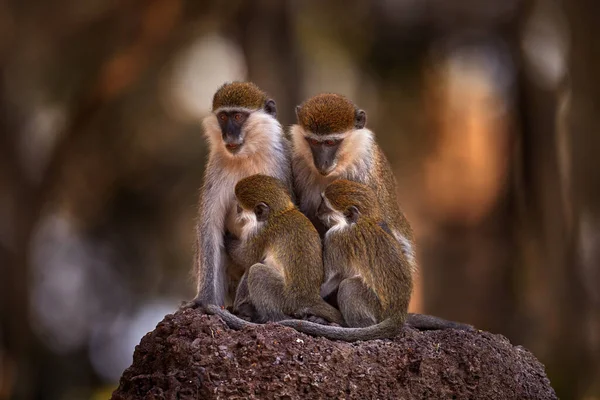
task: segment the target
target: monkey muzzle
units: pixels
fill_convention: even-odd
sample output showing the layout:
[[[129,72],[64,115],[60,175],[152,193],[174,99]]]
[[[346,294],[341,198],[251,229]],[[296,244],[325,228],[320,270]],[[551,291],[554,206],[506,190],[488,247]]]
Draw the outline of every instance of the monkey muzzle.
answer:
[[[336,168],[337,164],[336,156],[338,145],[332,146],[318,145],[311,148],[313,157],[313,161],[316,168],[319,173],[324,176],[328,175]]]
[[[227,150],[231,153],[234,154],[238,152],[241,148],[244,143],[244,142],[240,135],[227,134],[223,134],[223,141]]]

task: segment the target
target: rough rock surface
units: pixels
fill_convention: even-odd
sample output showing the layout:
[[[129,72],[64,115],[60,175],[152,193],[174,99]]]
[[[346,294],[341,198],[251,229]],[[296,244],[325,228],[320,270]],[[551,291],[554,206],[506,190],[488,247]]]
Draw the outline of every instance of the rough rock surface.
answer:
[[[480,331],[440,331],[420,332],[407,328],[393,340],[380,340],[350,344],[306,336],[290,328],[269,324],[240,331],[230,330],[218,317],[205,315],[195,310],[187,309],[165,317],[153,332],[148,333],[136,348],[133,363],[122,375],[118,389],[113,393],[113,399],[270,399],[278,398],[297,399],[551,399],[557,398],[545,374],[543,365],[526,349],[512,345],[502,336]]]

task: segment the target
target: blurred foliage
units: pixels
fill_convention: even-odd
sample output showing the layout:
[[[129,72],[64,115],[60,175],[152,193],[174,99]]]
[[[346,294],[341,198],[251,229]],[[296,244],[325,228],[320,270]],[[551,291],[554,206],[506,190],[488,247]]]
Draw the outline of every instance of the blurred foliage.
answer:
[[[195,293],[191,277],[196,202],[207,151],[199,122],[208,112],[213,91],[226,80],[251,79],[277,99],[280,121],[287,126],[294,122],[294,105],[323,90],[344,93],[368,111],[368,122],[397,172],[399,200],[417,232],[421,270],[411,309],[467,322],[528,347],[544,362],[553,385],[562,399],[600,398],[600,170],[596,158],[599,153],[600,55],[598,44],[600,6],[592,0],[427,1],[248,1],[126,0],[122,1],[0,0],[0,348],[0,399],[58,399],[105,398],[131,360],[134,344],[168,312]]]

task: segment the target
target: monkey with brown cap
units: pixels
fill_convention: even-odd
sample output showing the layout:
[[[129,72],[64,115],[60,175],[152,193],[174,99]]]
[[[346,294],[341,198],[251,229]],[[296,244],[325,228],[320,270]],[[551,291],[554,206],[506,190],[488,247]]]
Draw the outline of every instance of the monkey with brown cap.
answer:
[[[298,124],[292,126],[291,133],[293,144],[292,166],[294,177],[294,187],[300,210],[308,216],[323,234],[325,228],[315,215],[321,201],[321,194],[329,184],[336,179],[347,179],[365,184],[375,191],[382,214],[392,233],[400,243],[411,267],[416,270],[416,261],[414,255],[413,232],[398,204],[397,199],[395,178],[387,159],[375,140],[373,132],[366,128],[367,116],[365,111],[360,109],[344,96],[329,93],[318,95],[308,99],[296,109]]]
[[[349,341],[391,338],[398,334],[407,318],[407,311],[412,291],[412,274],[411,267],[399,243],[390,230],[379,206],[376,194],[371,188],[363,184],[347,180],[337,180],[326,186],[317,215],[328,229],[324,241],[324,267],[327,274],[340,280],[337,296],[337,301],[345,321],[350,328],[327,326],[305,321],[291,320],[281,321],[281,324],[292,327],[302,332],[331,339]],[[449,328],[468,329],[472,327],[432,317],[421,315],[422,321],[428,321],[430,328]]]
[[[228,297],[233,297],[235,282],[244,272],[243,267],[230,262],[224,249],[224,237],[227,232],[239,237],[241,226],[237,218],[234,188],[239,179],[259,173],[275,177],[283,182],[291,191],[291,174],[289,145],[276,118],[276,103],[253,83],[245,82],[224,83],[214,94],[211,114],[203,120],[204,132],[209,144],[209,154],[200,195],[196,236],[196,246],[195,269],[197,280],[197,294],[191,304],[205,308],[210,305],[224,306]]]
[[[417,269],[413,232],[411,227],[400,208],[397,201],[395,177],[387,159],[375,140],[373,132],[366,128],[367,114],[345,97],[337,94],[326,93],[308,99],[296,109],[298,123],[291,128],[293,146],[292,165],[295,191],[300,210],[311,220],[323,235],[327,229],[317,216],[322,194],[326,187],[336,179],[343,179],[364,184],[372,191],[383,223],[391,236],[398,242],[403,255],[403,263],[413,274]],[[416,314],[408,314],[407,324],[420,329],[434,329],[457,326],[440,318]],[[340,276],[326,271],[325,282],[322,287],[322,296],[335,303],[336,293],[341,282]]]

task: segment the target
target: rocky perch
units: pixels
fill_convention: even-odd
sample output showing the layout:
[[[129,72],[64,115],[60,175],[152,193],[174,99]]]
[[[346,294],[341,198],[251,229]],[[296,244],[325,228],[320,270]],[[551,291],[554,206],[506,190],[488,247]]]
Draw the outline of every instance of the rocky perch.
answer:
[[[319,399],[323,398],[344,399],[557,399],[542,365],[527,349],[513,345],[503,336],[480,331],[459,331],[453,330],[421,332],[407,328],[393,340],[346,343],[311,337],[282,326],[270,324],[238,331],[230,330],[218,317],[205,315],[195,310],[187,309],[165,317],[152,332],[147,334],[136,348],[132,365],[122,375],[118,389],[113,393],[113,399]]]

